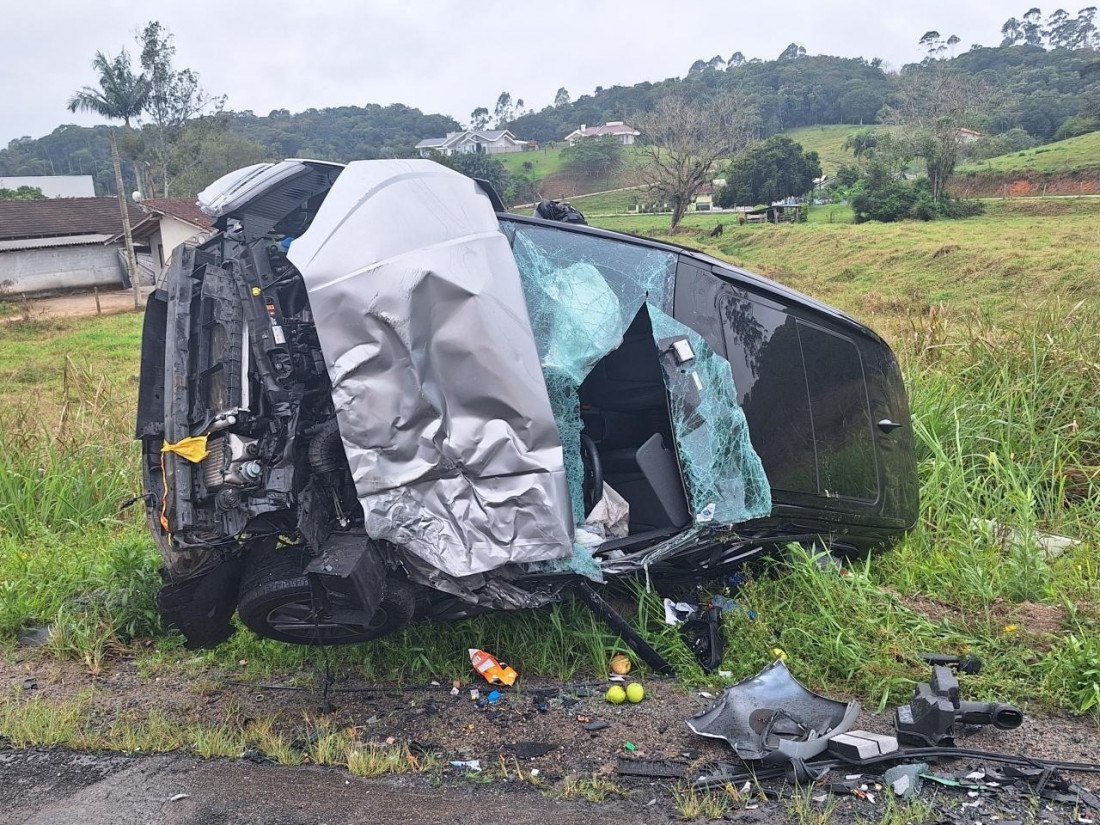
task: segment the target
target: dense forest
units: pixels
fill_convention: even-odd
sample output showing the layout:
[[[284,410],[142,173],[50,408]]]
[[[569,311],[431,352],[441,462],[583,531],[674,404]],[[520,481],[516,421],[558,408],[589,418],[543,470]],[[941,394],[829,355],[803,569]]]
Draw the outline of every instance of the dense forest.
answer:
[[[756,108],[762,137],[799,126],[845,123],[874,123],[881,109],[892,102],[901,75],[919,69],[919,65],[904,66],[899,74],[885,71],[880,61],[807,54],[793,43],[778,60],[746,61],[737,53],[729,59],[698,60],[684,78],[603,89],[566,103],[567,96],[559,96],[559,104],[515,118],[508,126],[520,137],[542,141],[558,140],[582,123],[597,124],[608,120],[627,119],[635,112],[650,109],[656,100],[667,94],[681,94],[700,100],[731,89],[745,92]],[[1046,49],[1036,44],[992,47],[977,46],[956,57],[936,61],[973,77],[975,86],[983,90],[984,106],[975,127],[995,135],[1019,127],[1039,141],[1053,140],[1067,118],[1100,116],[1100,73],[1085,70],[1098,59],[1094,49]]]
[[[703,102],[723,92],[736,90],[746,96],[754,112],[759,138],[800,126],[839,123],[874,123],[884,107],[892,105],[906,73],[920,70],[922,63],[891,71],[878,60],[807,54],[803,47],[793,43],[775,60],[747,60],[740,54],[695,61],[684,77],[608,88],[571,100],[566,90],[560,90],[553,105],[516,116],[510,111],[502,123],[519,137],[544,143],[559,140],[579,125],[624,119],[651,109],[659,98],[673,94]],[[180,141],[180,166],[172,194],[193,193],[223,172],[257,161],[302,156],[339,160],[410,156],[417,140],[461,128],[454,118],[397,104],[314,109],[295,114],[280,109],[261,117],[249,111],[219,113],[195,119]],[[1010,30],[1000,47],[975,46],[953,58],[945,53],[958,41],[930,31],[920,42],[929,46],[929,62],[966,74],[981,93],[982,106],[972,125],[994,136],[1008,133],[1027,142],[1044,142],[1100,128],[1100,61],[1092,39],[1084,47],[1070,48]],[[110,193],[114,190],[106,128],[64,125],[45,137],[13,139],[0,153],[0,175],[93,174],[98,192]],[[142,157],[143,128],[121,137],[124,158]],[[136,185],[132,160],[125,164],[126,186]]]
[[[342,160],[408,156],[419,139],[461,128],[449,115],[424,114],[417,109],[398,104],[383,106],[373,105],[308,110],[293,115],[283,109],[260,117],[249,111],[220,113],[196,120],[193,127],[184,134],[182,142],[186,161],[173,194],[193,193],[226,171],[260,161],[296,157]],[[88,127],[61,125],[45,137],[13,139],[0,153],[0,175],[92,174],[99,193],[114,194],[114,184],[106,126]],[[142,130],[135,130],[120,140],[123,155],[128,158],[141,157]],[[127,187],[136,186],[132,163],[123,162]]]

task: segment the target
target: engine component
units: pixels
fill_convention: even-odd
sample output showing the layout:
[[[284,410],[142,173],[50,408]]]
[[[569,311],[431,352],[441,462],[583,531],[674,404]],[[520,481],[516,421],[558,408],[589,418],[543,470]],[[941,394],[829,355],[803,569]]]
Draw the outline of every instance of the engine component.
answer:
[[[911,703],[896,708],[894,722],[900,743],[918,746],[954,747],[956,734],[967,732],[967,729],[991,724],[1000,729],[1013,729],[1020,726],[1023,720],[1023,713],[1012,705],[961,700],[958,680],[947,666],[934,666],[931,682],[917,684]]]
[[[227,486],[241,487],[254,485],[262,479],[263,465],[254,458],[258,453],[257,439],[243,437],[232,432],[211,438],[207,443],[208,455],[201,463],[203,480],[208,490],[214,490]]]

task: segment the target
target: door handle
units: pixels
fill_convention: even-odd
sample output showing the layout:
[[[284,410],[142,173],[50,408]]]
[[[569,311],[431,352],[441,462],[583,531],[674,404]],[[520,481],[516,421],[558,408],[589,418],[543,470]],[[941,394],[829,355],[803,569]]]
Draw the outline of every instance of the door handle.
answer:
[[[888,434],[897,429],[903,426],[901,423],[895,422],[887,418],[879,421],[877,425],[881,431]]]

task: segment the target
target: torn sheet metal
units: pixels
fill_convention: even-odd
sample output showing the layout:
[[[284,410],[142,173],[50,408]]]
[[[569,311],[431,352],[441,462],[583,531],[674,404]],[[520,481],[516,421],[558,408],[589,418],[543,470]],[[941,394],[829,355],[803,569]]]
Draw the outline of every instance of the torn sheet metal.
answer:
[[[846,703],[829,699],[810,691],[795,679],[781,660],[777,660],[752,677],[728,688],[714,707],[688,720],[687,725],[698,735],[726,740],[741,759],[776,762],[811,758],[825,751],[831,737],[846,732],[855,724],[861,706],[854,700]]]
[[[543,378],[516,262],[487,197],[472,180],[424,159],[352,162],[337,179],[307,232],[293,242],[288,256],[304,278],[331,381],[340,430],[370,536],[402,547],[448,576],[461,577],[492,570],[509,563],[555,560],[573,553],[571,507],[559,437]]]

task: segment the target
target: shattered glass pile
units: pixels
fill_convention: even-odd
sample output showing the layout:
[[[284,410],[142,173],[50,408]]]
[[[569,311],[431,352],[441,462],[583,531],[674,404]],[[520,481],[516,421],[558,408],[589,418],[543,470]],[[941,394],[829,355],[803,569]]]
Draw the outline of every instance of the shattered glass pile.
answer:
[[[744,414],[739,406],[729,362],[714,352],[696,332],[671,317],[676,257],[674,253],[617,241],[504,221],[501,226],[512,241],[554,417],[560,433],[575,523],[584,522],[583,469],[580,453],[581,416],[578,388],[599,360],[618,347],[639,309],[647,308],[658,353],[666,353],[674,340],[687,338],[696,358],[682,365],[670,366],[671,356],[662,357],[678,454],[686,477],[695,524],[731,524],[771,514],[770,490],[760,459],[752,447]]]

